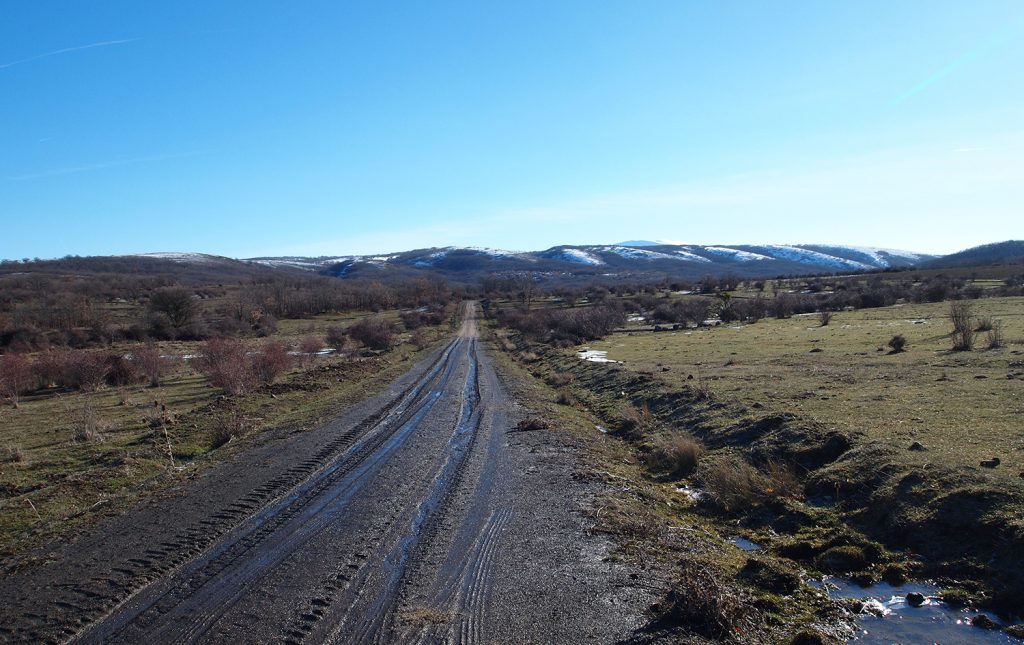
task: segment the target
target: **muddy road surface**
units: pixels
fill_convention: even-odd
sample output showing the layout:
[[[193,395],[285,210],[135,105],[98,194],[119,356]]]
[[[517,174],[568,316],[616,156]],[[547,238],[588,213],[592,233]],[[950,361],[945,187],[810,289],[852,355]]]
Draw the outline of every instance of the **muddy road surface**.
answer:
[[[97,524],[88,534],[36,554],[38,563],[3,577],[0,640],[17,642],[152,643],[332,642],[337,643],[611,643],[627,637],[643,624],[641,608],[650,600],[624,565],[605,560],[610,544],[590,532],[584,512],[600,485],[582,475],[577,449],[562,432],[515,430],[526,413],[509,395],[479,340],[474,307],[468,306],[457,336],[379,394],[322,428],[301,433],[269,432],[254,446],[178,488]]]

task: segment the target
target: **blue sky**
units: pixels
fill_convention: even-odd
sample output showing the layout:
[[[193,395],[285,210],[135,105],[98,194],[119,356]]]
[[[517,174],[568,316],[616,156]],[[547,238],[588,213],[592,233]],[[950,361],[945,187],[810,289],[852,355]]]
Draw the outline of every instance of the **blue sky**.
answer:
[[[1024,235],[1024,6],[1018,1],[557,2],[347,3],[335,1],[143,2],[33,0],[0,5],[0,258],[197,250],[236,257],[385,252],[451,244],[534,250],[560,244],[666,239],[695,243],[828,243],[884,246],[939,253]]]

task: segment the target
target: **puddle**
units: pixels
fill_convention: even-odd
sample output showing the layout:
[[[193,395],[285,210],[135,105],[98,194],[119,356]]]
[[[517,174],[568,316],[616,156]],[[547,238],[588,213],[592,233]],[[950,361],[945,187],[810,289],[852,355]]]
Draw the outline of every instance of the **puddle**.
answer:
[[[987,630],[972,626],[970,622],[979,612],[969,609],[956,609],[937,599],[939,587],[925,583],[909,583],[896,587],[883,582],[864,589],[849,580],[827,577],[822,581],[811,582],[814,587],[825,590],[831,598],[859,599],[865,603],[856,631],[850,642],[869,644],[915,643],[956,644],[1019,644],[1023,642],[997,630]],[[925,595],[924,604],[916,608],[907,604],[906,595],[913,592]],[[999,622],[993,614],[987,616]]]
[[[585,361],[601,363],[616,363],[621,362],[607,358],[607,351],[584,349],[577,352],[578,358]]]
[[[730,538],[728,541],[742,550],[748,552],[753,552],[762,549],[762,546],[745,538],[738,536]]]

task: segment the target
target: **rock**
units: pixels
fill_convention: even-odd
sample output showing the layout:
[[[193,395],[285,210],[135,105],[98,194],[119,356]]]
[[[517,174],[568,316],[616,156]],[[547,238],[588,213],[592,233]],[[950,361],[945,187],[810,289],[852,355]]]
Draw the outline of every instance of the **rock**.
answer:
[[[918,441],[914,441],[909,447],[909,450],[914,451],[923,451],[927,450],[925,446]]]
[[[1009,635],[1020,639],[1024,639],[1024,623],[1008,626],[1004,630],[1005,633]]]
[[[819,353],[825,351],[822,349],[817,347],[810,350],[809,353]]]
[[[915,592],[911,592],[906,595],[906,600],[909,606],[916,608],[924,604],[926,600],[926,598],[923,594]]]
[[[999,629],[999,625],[986,615],[984,614],[978,614],[971,620],[971,624],[976,627],[989,630]]]
[[[815,630],[809,629],[804,629],[797,633],[789,642],[790,645],[825,645],[832,642],[828,637]]]
[[[988,460],[984,460],[980,462],[980,466],[988,468],[996,468],[1000,464],[1000,460],[998,457],[994,457]]]

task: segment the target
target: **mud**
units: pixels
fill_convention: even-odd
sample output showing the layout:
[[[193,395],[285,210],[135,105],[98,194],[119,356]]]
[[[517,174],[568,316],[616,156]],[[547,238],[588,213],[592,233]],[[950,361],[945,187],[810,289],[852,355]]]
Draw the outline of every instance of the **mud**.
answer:
[[[457,338],[396,381],[387,391],[360,404],[329,425],[301,434],[268,433],[252,448],[165,495],[105,521],[75,540],[35,552],[36,565],[4,576],[5,601],[0,609],[0,639],[24,642],[530,642],[613,642],[626,637],[643,623],[642,609],[650,600],[625,565],[605,558],[612,545],[588,531],[584,512],[601,484],[578,475],[578,450],[564,434],[550,431],[510,432],[529,412],[511,399],[479,340],[471,308]]]

